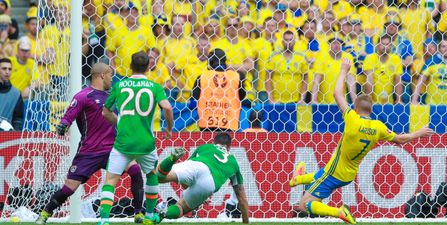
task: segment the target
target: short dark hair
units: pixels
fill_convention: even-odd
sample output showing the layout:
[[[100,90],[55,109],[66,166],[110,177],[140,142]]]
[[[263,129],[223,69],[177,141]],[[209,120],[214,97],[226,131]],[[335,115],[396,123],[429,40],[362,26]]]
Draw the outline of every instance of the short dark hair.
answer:
[[[135,73],[140,73],[142,74],[146,72],[148,68],[149,62],[149,58],[147,54],[147,53],[140,51],[138,52],[133,54],[132,57],[130,66],[131,70]]]
[[[283,38],[285,35],[293,35],[294,37],[294,32],[290,30],[286,30],[283,34]]]
[[[25,22],[28,24],[29,23],[33,20],[36,20],[37,22],[37,17],[28,17]]]
[[[383,40],[383,39],[387,39],[392,40],[391,36],[387,34],[385,34],[379,37],[379,42]]]
[[[266,18],[265,18],[263,23],[265,26],[265,23],[271,20],[274,20],[274,18],[270,16]]]
[[[217,134],[214,139],[214,144],[218,144],[226,146],[228,148],[230,148],[232,140],[231,135],[227,133],[222,132]]]
[[[219,48],[215,48],[217,49],[213,49],[208,55],[208,66],[213,70],[223,71],[226,67],[226,56],[225,52],[221,49]]]
[[[0,58],[0,63],[8,63],[12,64],[11,60],[8,58]]]

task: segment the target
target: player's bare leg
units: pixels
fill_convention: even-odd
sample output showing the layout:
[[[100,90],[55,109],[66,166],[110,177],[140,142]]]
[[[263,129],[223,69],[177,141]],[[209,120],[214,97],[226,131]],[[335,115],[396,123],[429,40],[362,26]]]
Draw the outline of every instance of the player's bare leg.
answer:
[[[144,184],[141,170],[140,166],[135,162],[137,161],[133,161],[127,166],[126,171],[129,175],[131,179],[131,183],[130,188],[133,196],[132,205],[133,206],[135,210],[134,211],[135,216],[134,217],[134,222],[137,223],[143,223],[144,215],[142,211],[142,206],[144,195]]]
[[[46,224],[48,218],[52,215],[54,210],[62,205],[77,189],[80,186],[81,182],[76,180],[71,179],[67,179],[63,187],[52,195],[50,200],[49,202],[45,207],[45,208],[40,214],[37,220],[36,221],[37,224]]]
[[[356,224],[355,218],[352,216],[349,210],[346,206],[343,206],[339,208],[329,206],[321,202],[321,199],[316,197],[312,195],[308,192],[306,191],[302,198],[300,202],[300,210],[303,211],[313,214],[323,216],[329,216],[342,219],[344,222],[352,224]]]
[[[296,168],[289,183],[290,187],[294,187],[298,185],[305,184],[310,184],[314,179],[314,174],[316,173],[305,173],[306,165],[304,162],[300,162],[296,167]]]

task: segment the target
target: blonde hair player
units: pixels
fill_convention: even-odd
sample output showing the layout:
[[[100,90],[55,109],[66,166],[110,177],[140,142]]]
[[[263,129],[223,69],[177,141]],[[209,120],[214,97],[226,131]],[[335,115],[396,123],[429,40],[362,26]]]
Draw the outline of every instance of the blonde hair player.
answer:
[[[387,128],[383,122],[371,119],[370,115],[372,111],[372,98],[368,95],[361,95],[357,97],[354,103],[354,110],[350,109],[346,100],[343,90],[345,90],[345,79],[355,79],[351,76],[347,76],[352,65],[350,59],[344,58],[342,64],[340,74],[337,81],[334,92],[334,98],[339,108],[343,115],[343,119],[345,123],[343,134],[334,153],[328,163],[316,173],[305,173],[305,162],[300,162],[294,172],[293,177],[290,181],[290,186],[294,187],[302,184],[306,185],[305,192],[300,202],[300,209],[309,213],[323,216],[327,216],[339,218],[348,223],[352,224],[356,224],[356,222],[346,205],[339,208],[328,206],[321,201],[330,196],[335,189],[345,186],[352,182],[355,178],[357,174],[359,166],[362,160],[378,141],[383,140],[389,141],[400,144],[409,142],[420,137],[427,137],[434,133],[432,129],[425,127],[415,132],[407,134],[397,134]]]

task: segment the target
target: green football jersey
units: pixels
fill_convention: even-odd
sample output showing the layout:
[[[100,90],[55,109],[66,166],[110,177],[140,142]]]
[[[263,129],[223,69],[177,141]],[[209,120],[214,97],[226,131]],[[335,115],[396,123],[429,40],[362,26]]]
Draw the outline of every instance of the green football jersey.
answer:
[[[116,108],[118,109],[117,135],[114,144],[114,148],[120,152],[126,154],[130,154],[141,155],[151,153],[155,148],[155,138],[153,134],[153,117],[156,106],[160,101],[167,99],[164,90],[161,85],[147,79],[146,77],[138,76],[122,80],[114,85],[111,92],[104,105],[108,109],[112,111]]]
[[[208,166],[213,177],[215,185],[215,191],[216,193],[229,178],[233,186],[239,184],[243,184],[243,178],[241,174],[240,169],[235,156],[227,152],[226,148],[220,145],[210,144],[206,144],[198,147],[195,151],[190,157],[189,160],[201,162]]]

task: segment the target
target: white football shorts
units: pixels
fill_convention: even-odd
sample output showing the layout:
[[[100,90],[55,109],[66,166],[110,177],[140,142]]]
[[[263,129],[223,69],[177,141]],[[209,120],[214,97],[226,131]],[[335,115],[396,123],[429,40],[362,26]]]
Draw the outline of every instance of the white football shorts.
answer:
[[[190,209],[194,209],[200,205],[210,197],[215,191],[215,187],[214,180],[208,166],[201,162],[188,160],[183,162],[175,164],[172,169],[177,175],[179,184],[187,185],[189,187],[183,191],[183,197],[187,205]]]
[[[158,159],[157,151],[155,150],[148,154],[144,155],[136,155],[124,154],[113,148],[110,154],[107,166],[107,171],[114,174],[122,174],[125,170],[131,161],[135,160],[140,166],[144,174],[148,174],[154,169]]]

